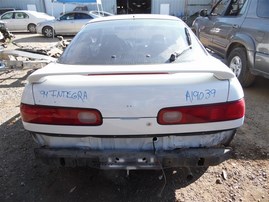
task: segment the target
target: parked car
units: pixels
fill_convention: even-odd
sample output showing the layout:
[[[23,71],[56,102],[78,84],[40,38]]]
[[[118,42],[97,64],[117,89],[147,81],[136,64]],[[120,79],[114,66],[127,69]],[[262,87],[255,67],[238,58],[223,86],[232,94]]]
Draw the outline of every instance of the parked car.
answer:
[[[37,33],[42,34],[47,37],[53,37],[53,35],[74,35],[78,33],[76,32],[79,32],[83,25],[85,25],[88,21],[98,17],[100,17],[89,12],[81,11],[71,11],[73,12],[69,12],[62,15],[58,18],[53,20],[45,21],[42,22],[37,24]]]
[[[231,68],[236,75],[243,86],[246,87],[250,86],[254,82],[256,74],[269,78],[269,25],[269,1],[265,0],[220,0],[208,14],[205,9],[200,12],[201,17],[196,19],[193,25],[193,30],[204,45],[218,54],[227,59],[229,67]]]
[[[36,27],[37,23],[38,23],[45,20],[52,20],[55,18],[53,17],[41,12],[32,11],[24,10],[14,10],[16,11],[11,11],[7,12],[0,16],[0,19],[5,22],[6,22],[6,26],[9,30],[13,32],[16,31],[28,31],[32,33],[36,33]]]
[[[76,35],[58,61],[36,71],[29,76],[22,96],[20,108],[23,125],[29,131],[39,146],[35,151],[35,155],[45,162],[63,166],[89,166],[104,169],[158,169],[172,167],[201,167],[218,164],[227,159],[232,151],[228,146],[236,133],[236,129],[243,124],[245,111],[244,97],[242,88],[237,78],[226,65],[209,54],[184,22],[177,17],[161,15],[117,15],[108,17],[93,19]]]
[[[105,17],[109,16],[114,15],[114,14],[101,10],[91,10],[92,8],[92,6],[77,6],[72,10],[75,11],[90,11],[90,13],[96,15]]]

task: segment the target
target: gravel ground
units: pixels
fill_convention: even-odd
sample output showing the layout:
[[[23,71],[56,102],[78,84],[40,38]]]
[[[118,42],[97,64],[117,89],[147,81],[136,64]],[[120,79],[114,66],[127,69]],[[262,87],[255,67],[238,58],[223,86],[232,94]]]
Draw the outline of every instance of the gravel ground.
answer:
[[[102,171],[84,168],[57,168],[46,166],[34,158],[33,150],[36,145],[30,136],[23,128],[19,114],[20,99],[27,76],[32,72],[29,70],[13,70],[0,73],[0,159],[0,201],[98,201],[200,201],[247,201],[256,201],[269,202],[269,133],[269,108],[267,103],[269,99],[269,80],[258,78],[256,83],[250,88],[244,89],[247,109],[245,123],[238,131],[236,136],[231,145],[235,151],[233,158],[217,166],[204,169],[192,169],[193,178],[187,178],[189,173],[183,169],[166,170],[164,176],[162,171],[132,171],[127,178],[125,172]],[[33,46],[42,46],[47,47],[58,40],[45,39],[40,36],[29,34],[17,34],[15,41]],[[8,45],[11,50],[14,46]]]

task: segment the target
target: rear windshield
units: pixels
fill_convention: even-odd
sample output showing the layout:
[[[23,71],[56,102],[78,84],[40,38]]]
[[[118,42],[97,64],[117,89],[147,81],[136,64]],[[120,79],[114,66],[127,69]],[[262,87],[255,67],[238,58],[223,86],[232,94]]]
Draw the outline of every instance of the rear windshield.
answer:
[[[68,64],[91,65],[107,65],[142,64],[155,64],[168,63],[172,53],[178,52],[179,53],[185,50],[184,53],[173,62],[191,61],[200,56],[204,56],[205,52],[192,33],[190,33],[191,43],[192,49],[188,48],[190,44],[187,37],[184,24],[176,20],[153,20],[138,19],[134,20],[124,20],[96,22],[88,24],[72,41],[72,42],[59,59],[58,63]]]

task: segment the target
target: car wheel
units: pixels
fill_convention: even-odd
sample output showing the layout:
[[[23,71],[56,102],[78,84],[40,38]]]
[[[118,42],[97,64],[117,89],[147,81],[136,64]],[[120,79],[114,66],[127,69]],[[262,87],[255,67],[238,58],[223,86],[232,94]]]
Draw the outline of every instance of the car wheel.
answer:
[[[47,27],[44,27],[42,32],[44,36],[48,37],[49,38],[53,37],[54,33],[55,35],[53,28],[51,27],[45,26]]]
[[[29,24],[28,27],[28,31],[31,33],[36,33],[36,25],[34,24]]]
[[[228,63],[229,67],[234,73],[243,87],[247,87],[251,85],[254,81],[255,80],[255,76],[251,74],[251,73],[248,66],[249,65],[248,63],[245,49],[242,47],[236,47],[238,48],[234,48],[230,53],[228,57]]]

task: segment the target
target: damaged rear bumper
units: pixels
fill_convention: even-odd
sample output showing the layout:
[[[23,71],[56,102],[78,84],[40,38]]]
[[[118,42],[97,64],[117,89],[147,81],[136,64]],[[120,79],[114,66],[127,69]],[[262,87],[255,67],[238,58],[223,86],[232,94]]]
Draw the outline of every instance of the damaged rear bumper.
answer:
[[[139,169],[143,170],[150,169],[160,169],[174,167],[204,167],[217,165],[230,158],[232,154],[231,148],[199,148],[181,149],[170,151],[129,151],[123,150],[119,151],[111,150],[105,150],[101,151],[97,150],[71,149],[35,148],[35,154],[37,158],[42,160],[46,164],[57,166],[76,167],[89,167],[101,169],[119,169],[134,170]]]

